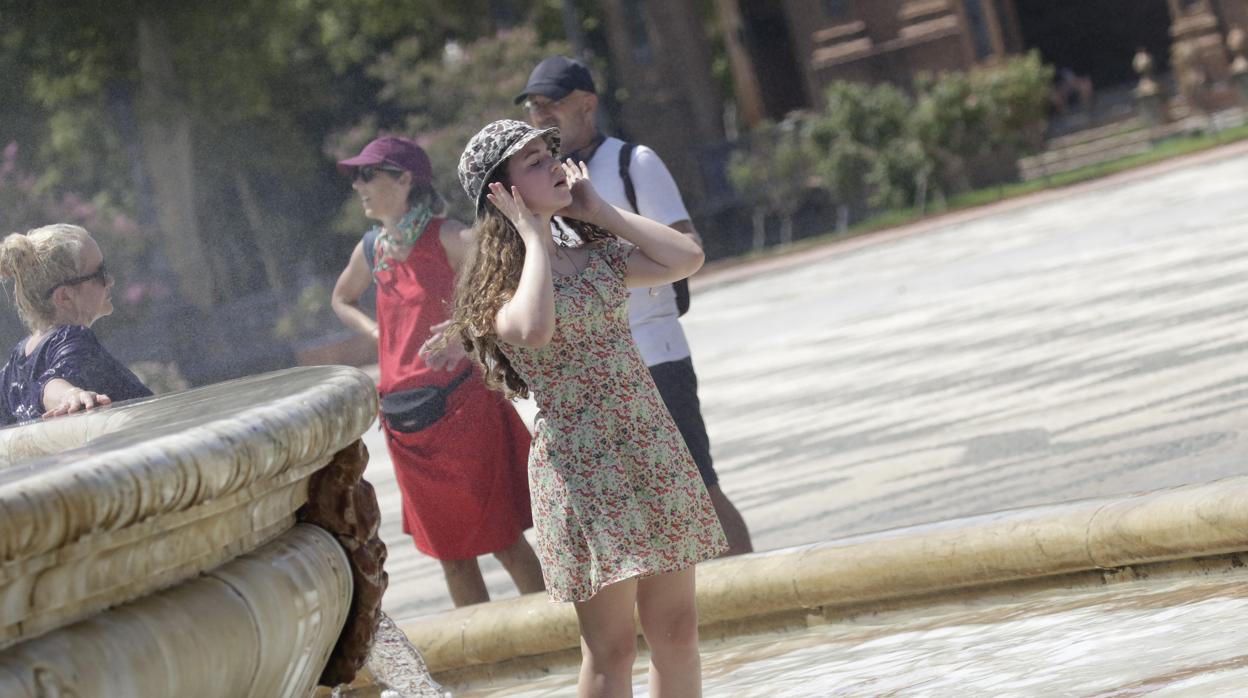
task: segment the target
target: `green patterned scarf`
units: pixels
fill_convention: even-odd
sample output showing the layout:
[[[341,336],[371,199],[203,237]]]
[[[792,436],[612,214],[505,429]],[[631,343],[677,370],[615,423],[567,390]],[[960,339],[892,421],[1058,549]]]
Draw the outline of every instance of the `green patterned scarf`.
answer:
[[[380,272],[391,268],[390,262],[393,258],[390,250],[399,249],[409,249],[414,246],[426,229],[433,217],[433,209],[430,202],[424,201],[410,209],[397,225],[395,233],[388,232],[381,226],[377,226],[380,251],[373,273],[374,277]]]

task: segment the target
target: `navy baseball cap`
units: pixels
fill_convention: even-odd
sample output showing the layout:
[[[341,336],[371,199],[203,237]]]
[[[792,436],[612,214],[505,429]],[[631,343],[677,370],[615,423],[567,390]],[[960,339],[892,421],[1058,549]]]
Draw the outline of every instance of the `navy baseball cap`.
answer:
[[[543,60],[533,69],[523,93],[515,98],[515,103],[520,104],[531,95],[539,95],[555,100],[562,99],[574,90],[580,90],[596,93],[593,79],[588,69],[580,61],[557,55]]]

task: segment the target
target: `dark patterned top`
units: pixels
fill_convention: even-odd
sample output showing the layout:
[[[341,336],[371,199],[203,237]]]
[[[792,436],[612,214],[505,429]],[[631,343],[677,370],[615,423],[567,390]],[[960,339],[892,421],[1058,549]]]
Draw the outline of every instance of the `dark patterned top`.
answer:
[[[42,401],[44,389],[49,381],[60,378],[80,388],[108,396],[113,402],[151,396],[152,392],[124,365],[107,352],[90,329],[80,325],[61,325],[50,331],[28,356],[24,349],[27,339],[20,341],[13,350],[2,372],[4,390],[0,404],[0,425],[9,425],[39,419],[45,410]]]

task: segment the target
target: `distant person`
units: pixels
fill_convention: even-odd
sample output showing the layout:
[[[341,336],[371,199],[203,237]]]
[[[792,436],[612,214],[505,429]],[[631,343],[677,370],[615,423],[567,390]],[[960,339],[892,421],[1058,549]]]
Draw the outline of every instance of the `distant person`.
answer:
[[[0,278],[13,281],[12,296],[20,318],[32,334],[17,343],[2,371],[3,393],[0,397],[0,424],[8,425],[88,410],[115,402],[151,396],[152,392],[124,365],[104,349],[90,328],[95,321],[114,312],[111,297],[114,281],[105,264],[103,252],[87,230],[75,225],[56,224],[6,236],[0,246]]]
[[[530,125],[540,128],[558,127],[564,153],[575,161],[586,161],[594,187],[608,203],[673,227],[700,245],[701,240],[690,219],[675,181],[655,151],[643,145],[636,145],[625,162],[620,160],[625,141],[604,135],[596,126],[596,115],[599,103],[591,73],[580,62],[559,55],[542,60],[531,73],[526,88],[515,100],[525,108]],[[685,334],[679,320],[680,311],[675,289],[670,283],[647,288],[632,288],[629,300],[629,323],[635,340],[664,401],[692,455],[729,541],[728,556],[752,551],[752,542],[744,519],[719,486],[697,392],[697,378]],[[631,201],[621,172],[627,170],[635,201]]]
[[[472,243],[471,230],[443,215],[444,202],[433,186],[431,164],[425,152],[413,140],[385,136],[368,143],[358,156],[337,163],[340,172],[351,177],[367,218],[380,222],[357,244],[332,293],[331,306],[346,326],[378,340],[380,379],[378,388],[383,398],[382,425],[402,498],[402,525],[420,551],[440,561],[453,604],[462,606],[490,600],[477,557],[491,552],[505,568],[522,594],[544,590],[539,563],[523,532],[532,526],[527,480],[529,432],[511,404],[487,389],[458,342],[432,350],[448,320],[456,273]],[[361,309],[358,301],[376,280],[376,322]],[[418,401],[433,391],[445,399],[432,406]],[[385,414],[388,405],[398,411]]]
[[[1058,113],[1063,114],[1069,110],[1072,103],[1077,100],[1084,111],[1090,113],[1093,105],[1094,91],[1094,86],[1090,77],[1078,75],[1074,70],[1068,67],[1062,67],[1057,72],[1052,93],[1052,101]]]
[[[573,603],[583,641],[578,696],[631,696],[632,667],[637,651],[635,616],[650,647],[650,683],[652,696],[697,696],[701,685],[694,565],[725,550],[725,538],[697,469],[638,352],[627,324],[627,286],[665,285],[693,273],[703,262],[702,250],[691,240],[668,226],[607,204],[594,190],[584,165],[559,164],[557,129],[539,130],[517,120],[500,120],[487,125],[469,141],[460,160],[459,178],[476,209],[477,247],[457,289],[453,325],[446,331],[471,347],[491,386],[516,397],[531,393],[539,408],[530,460],[530,482],[539,555],[551,600]],[[577,230],[583,244],[574,248],[555,243],[550,222],[556,213]]]

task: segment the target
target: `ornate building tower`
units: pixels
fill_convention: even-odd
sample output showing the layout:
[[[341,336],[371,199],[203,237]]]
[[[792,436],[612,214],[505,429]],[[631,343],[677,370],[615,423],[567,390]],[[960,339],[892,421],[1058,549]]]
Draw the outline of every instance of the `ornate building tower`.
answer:
[[[1171,54],[1173,70],[1180,93],[1175,105],[1180,113],[1187,109],[1211,110],[1228,106],[1241,98],[1233,82],[1232,57],[1226,45],[1226,37],[1235,27],[1248,28],[1248,0],[1168,0],[1172,21],[1170,32],[1173,39]]]

